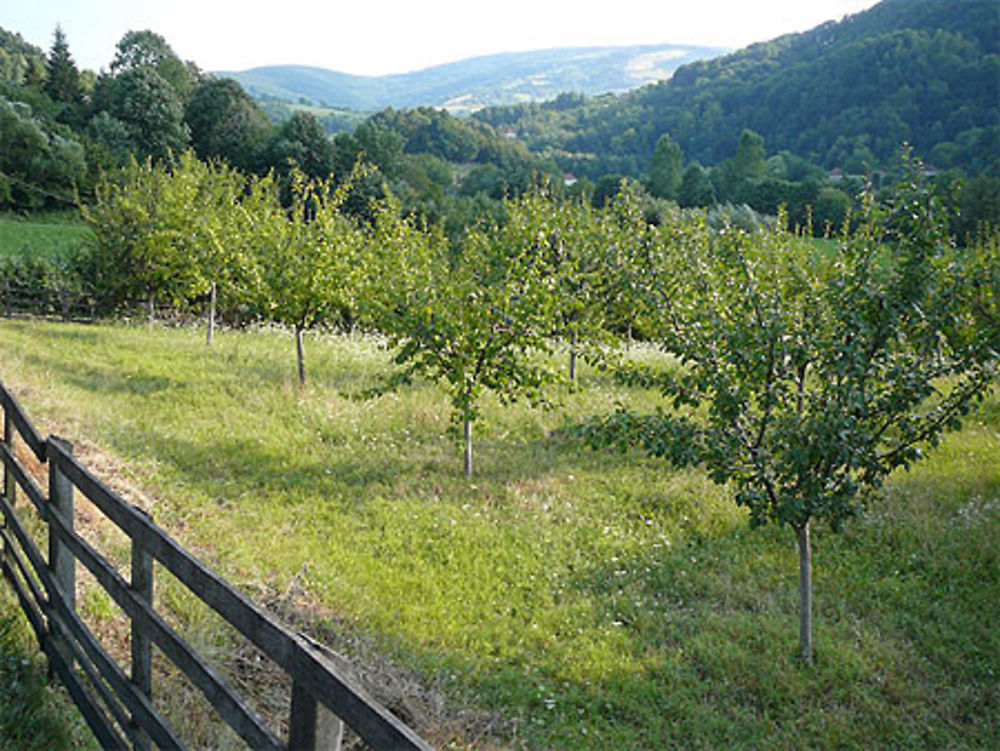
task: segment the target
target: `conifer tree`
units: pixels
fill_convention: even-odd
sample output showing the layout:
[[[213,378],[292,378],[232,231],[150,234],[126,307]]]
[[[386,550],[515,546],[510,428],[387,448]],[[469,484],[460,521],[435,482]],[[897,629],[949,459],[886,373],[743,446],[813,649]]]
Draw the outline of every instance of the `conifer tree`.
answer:
[[[53,43],[48,56],[48,75],[44,89],[54,101],[69,104],[75,103],[79,99],[80,85],[80,75],[71,55],[66,37],[61,27],[57,25],[55,29]]]

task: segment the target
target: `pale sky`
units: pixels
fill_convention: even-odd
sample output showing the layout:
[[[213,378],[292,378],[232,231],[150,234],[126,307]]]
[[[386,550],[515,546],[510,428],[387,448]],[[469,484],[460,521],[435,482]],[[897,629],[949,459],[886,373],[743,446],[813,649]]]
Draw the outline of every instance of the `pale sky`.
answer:
[[[802,31],[875,5],[877,0],[555,0],[498,0],[485,4],[470,0],[291,0],[263,2],[249,0],[0,0],[0,26],[49,51],[55,26],[61,24],[77,65],[95,71],[109,66],[117,42],[127,30],[149,29],[163,36],[181,58],[195,62],[202,70],[241,70],[256,66],[286,64],[312,65],[355,74],[375,75],[410,71],[478,55],[566,46],[602,46],[672,43],[736,48],[791,32]]]

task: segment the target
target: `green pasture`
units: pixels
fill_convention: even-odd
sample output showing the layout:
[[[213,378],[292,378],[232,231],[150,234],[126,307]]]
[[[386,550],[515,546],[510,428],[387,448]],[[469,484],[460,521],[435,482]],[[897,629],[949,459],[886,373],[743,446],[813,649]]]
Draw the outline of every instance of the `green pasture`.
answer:
[[[88,242],[92,236],[92,232],[88,226],[80,221],[78,215],[62,214],[44,215],[30,220],[7,214],[0,214],[0,258],[26,251],[35,253],[49,260],[58,260],[65,257],[74,249]]]
[[[820,528],[813,537],[817,660],[810,668],[797,659],[797,564],[793,533],[774,528],[752,531],[727,492],[696,471],[679,471],[641,454],[596,453],[578,444],[567,427],[622,402],[653,409],[660,400],[585,369],[578,392],[564,394],[552,411],[486,402],[475,429],[476,477],[463,480],[458,436],[450,430],[448,400],[435,386],[421,383],[367,402],[349,397],[371,385],[390,357],[379,339],[326,335],[306,338],[310,385],[297,388],[293,336],[280,330],[222,331],[209,349],[200,330],[0,321],[0,375],[41,429],[77,441],[85,456],[111,456],[116,475],[148,499],[157,522],[251,595],[294,592],[300,627],[325,635],[359,661],[378,658],[411,679],[411,692],[442,698],[436,711],[411,709],[410,721],[438,747],[478,749],[849,748],[1000,749],[1000,402],[993,398],[923,463],[893,479],[881,499],[839,534]],[[208,620],[167,585],[159,599],[209,643]],[[636,349],[631,356],[656,359],[657,352]],[[106,607],[94,596],[83,607]]]

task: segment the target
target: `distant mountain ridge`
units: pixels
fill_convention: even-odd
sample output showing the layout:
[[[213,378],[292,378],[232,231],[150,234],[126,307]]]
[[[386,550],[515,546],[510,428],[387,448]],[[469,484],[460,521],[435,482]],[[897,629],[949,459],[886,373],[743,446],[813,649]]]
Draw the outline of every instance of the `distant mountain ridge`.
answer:
[[[623,92],[669,78],[679,66],[724,54],[728,49],[672,44],[615,47],[584,47],[560,48],[479,56],[407,73],[378,76],[361,76],[313,67],[285,65],[259,67],[244,71],[217,73],[237,80],[254,98],[310,103],[332,108],[375,111],[390,107],[434,106],[457,112],[468,112],[484,107],[554,99],[559,93],[576,92],[591,95]]]

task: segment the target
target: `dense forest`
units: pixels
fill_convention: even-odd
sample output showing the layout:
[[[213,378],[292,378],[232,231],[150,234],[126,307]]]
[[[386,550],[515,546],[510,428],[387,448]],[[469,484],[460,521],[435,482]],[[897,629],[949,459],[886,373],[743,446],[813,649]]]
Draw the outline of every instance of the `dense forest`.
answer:
[[[611,167],[639,175],[653,154],[659,136],[669,132],[690,158],[712,165],[732,155],[743,128],[757,131],[775,151],[787,150],[825,168],[857,173],[887,164],[906,140],[938,168],[957,167],[972,173],[1000,171],[1000,109],[1000,15],[993,0],[885,0],[871,10],[797,34],[754,45],[733,54],[684,65],[670,80],[614,98],[579,99],[571,105],[554,108],[529,105],[480,111],[475,118],[515,130],[534,147],[564,152],[564,163],[573,165],[579,174],[601,175]]]
[[[88,199],[101,174],[132,159],[164,161],[190,147],[203,159],[219,159],[247,174],[288,176],[295,166],[312,178],[346,177],[359,160],[377,168],[355,191],[352,203],[359,211],[388,186],[406,211],[443,225],[452,238],[481,217],[502,218],[502,198],[547,180],[556,192],[587,196],[598,208],[629,179],[642,194],[647,217],[654,221],[671,203],[708,211],[712,222],[758,226],[786,206],[791,223],[827,234],[855,209],[866,176],[878,185],[898,169],[899,147],[906,141],[925,159],[939,194],[960,209],[951,229],[960,239],[1000,216],[1000,24],[993,0],[886,0],[870,10],[725,56],[681,66],[671,80],[620,95],[586,96],[568,91],[547,102],[483,109],[466,119],[429,107],[384,110],[335,135],[310,110],[277,110],[252,98],[233,80],[215,77],[178,58],[165,39],[151,31],[129,31],[119,42],[108,71],[78,71],[65,35],[57,28],[49,52],[26,43],[18,34],[0,30],[0,209],[30,211]]]

